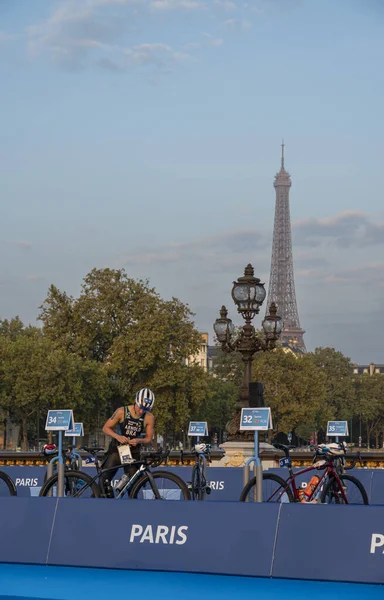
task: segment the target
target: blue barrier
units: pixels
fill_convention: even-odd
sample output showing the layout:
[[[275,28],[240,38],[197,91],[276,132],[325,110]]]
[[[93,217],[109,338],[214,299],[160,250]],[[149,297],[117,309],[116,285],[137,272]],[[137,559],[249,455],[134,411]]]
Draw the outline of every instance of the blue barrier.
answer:
[[[10,497],[0,499],[0,527],[2,543],[0,545],[0,562],[34,564],[46,564],[49,543],[55,514],[56,504],[48,499],[42,498],[37,499]]]
[[[243,487],[243,469],[234,467],[207,467],[207,480],[211,483],[212,493],[206,497],[208,501],[238,501]],[[2,468],[15,482],[18,496],[25,497],[38,496],[43,485],[46,468],[42,467],[7,466]],[[384,470],[372,469],[355,469],[347,472],[358,478],[366,489],[370,504],[384,504]],[[179,467],[163,466],[159,468],[168,470],[177,474],[185,481],[191,481],[192,467]],[[268,469],[269,473],[275,473],[284,479],[288,478],[288,470],[284,468]],[[295,483],[299,484],[303,481],[308,481],[315,472],[309,472],[297,478]],[[0,484],[0,497],[8,497],[8,491],[4,484]],[[96,473],[94,467],[84,467],[83,470],[92,476]],[[122,474],[122,470],[119,470],[112,483],[116,484]],[[294,468],[295,473],[300,469]]]
[[[384,504],[384,470],[375,470],[373,473],[371,488],[370,501],[373,504],[377,504],[381,505]]]
[[[271,577],[293,579],[345,581],[343,582],[384,583],[383,554],[384,542],[383,509],[377,506],[350,506],[283,504],[281,508],[275,556]]]
[[[254,518],[254,507],[250,504],[161,502],[151,503],[144,501],[134,501],[134,507],[128,511],[125,503],[116,503],[111,507],[111,500],[71,502],[59,499],[47,564],[58,565],[174,571],[261,576],[270,575],[279,506],[266,504],[258,507],[258,517]],[[113,535],[112,542],[110,526],[111,521],[118,529],[118,535]]]
[[[0,522],[3,542],[0,551],[0,563],[30,563],[53,566],[92,567],[100,568],[222,574],[244,576],[384,584],[384,530],[381,507],[288,504],[151,502],[136,500],[129,511],[125,502],[112,504],[109,500],[85,500],[77,502],[65,499],[43,498],[2,498],[0,502]],[[111,523],[118,528],[118,534],[111,533]]]

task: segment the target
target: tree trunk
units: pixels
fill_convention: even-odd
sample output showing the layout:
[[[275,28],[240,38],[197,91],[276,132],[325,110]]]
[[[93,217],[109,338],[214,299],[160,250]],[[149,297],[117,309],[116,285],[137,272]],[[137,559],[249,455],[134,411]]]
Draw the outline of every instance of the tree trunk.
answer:
[[[3,424],[4,428],[3,445],[3,450],[6,450],[7,448],[7,419],[4,419]]]
[[[375,436],[376,442],[376,449],[380,448],[379,447],[379,436],[377,432]]]
[[[28,441],[27,422],[27,417],[25,416],[23,416],[22,423],[22,431],[23,429],[22,438],[22,449],[23,451],[27,451],[28,449]]]

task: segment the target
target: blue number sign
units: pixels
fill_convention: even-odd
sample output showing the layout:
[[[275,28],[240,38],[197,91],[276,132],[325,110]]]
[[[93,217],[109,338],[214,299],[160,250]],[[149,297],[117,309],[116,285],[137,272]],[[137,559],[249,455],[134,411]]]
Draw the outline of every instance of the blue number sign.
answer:
[[[347,421],[328,421],[327,428],[327,436],[330,437],[345,437],[349,435],[348,426],[348,425]]]
[[[84,436],[84,434],[83,423],[74,423],[74,428],[70,430],[71,429],[66,430],[64,435],[68,437],[80,437]]]
[[[240,430],[266,431],[272,428],[272,421],[271,412],[270,408],[242,408],[240,426]]]
[[[47,416],[46,423],[45,427],[46,431],[66,431],[69,429],[73,429],[74,425],[73,410],[49,410]]]
[[[190,422],[189,425],[188,436],[201,436],[203,437],[208,435],[208,431],[207,422]]]

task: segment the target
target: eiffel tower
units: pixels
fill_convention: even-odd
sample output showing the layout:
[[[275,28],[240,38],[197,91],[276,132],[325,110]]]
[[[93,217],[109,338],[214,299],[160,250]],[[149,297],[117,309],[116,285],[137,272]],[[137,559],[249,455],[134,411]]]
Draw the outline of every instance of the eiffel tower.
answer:
[[[275,178],[274,185],[276,192],[276,197],[272,254],[268,296],[266,308],[273,302],[277,304],[278,315],[282,317],[283,325],[281,339],[283,346],[287,346],[297,351],[305,353],[306,349],[303,336],[305,332],[300,325],[295,292],[291,232],[289,194],[291,184],[290,174],[285,170],[284,161],[284,141],[282,147],[281,167]]]

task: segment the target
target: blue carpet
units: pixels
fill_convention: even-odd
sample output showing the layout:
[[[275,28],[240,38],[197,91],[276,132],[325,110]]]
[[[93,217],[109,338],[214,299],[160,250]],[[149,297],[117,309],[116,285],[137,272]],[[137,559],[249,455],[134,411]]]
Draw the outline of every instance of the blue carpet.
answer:
[[[304,599],[319,600],[325,598],[329,600],[360,600],[368,596],[370,600],[384,600],[384,586],[375,585],[289,580],[278,580],[229,576],[155,572],[110,570],[64,567],[53,567],[0,564],[0,600],[28,599],[55,600],[93,600],[117,597],[132,598],[150,597],[156,600],[196,600],[196,597],[225,600],[263,598],[270,600],[297,600]]]

